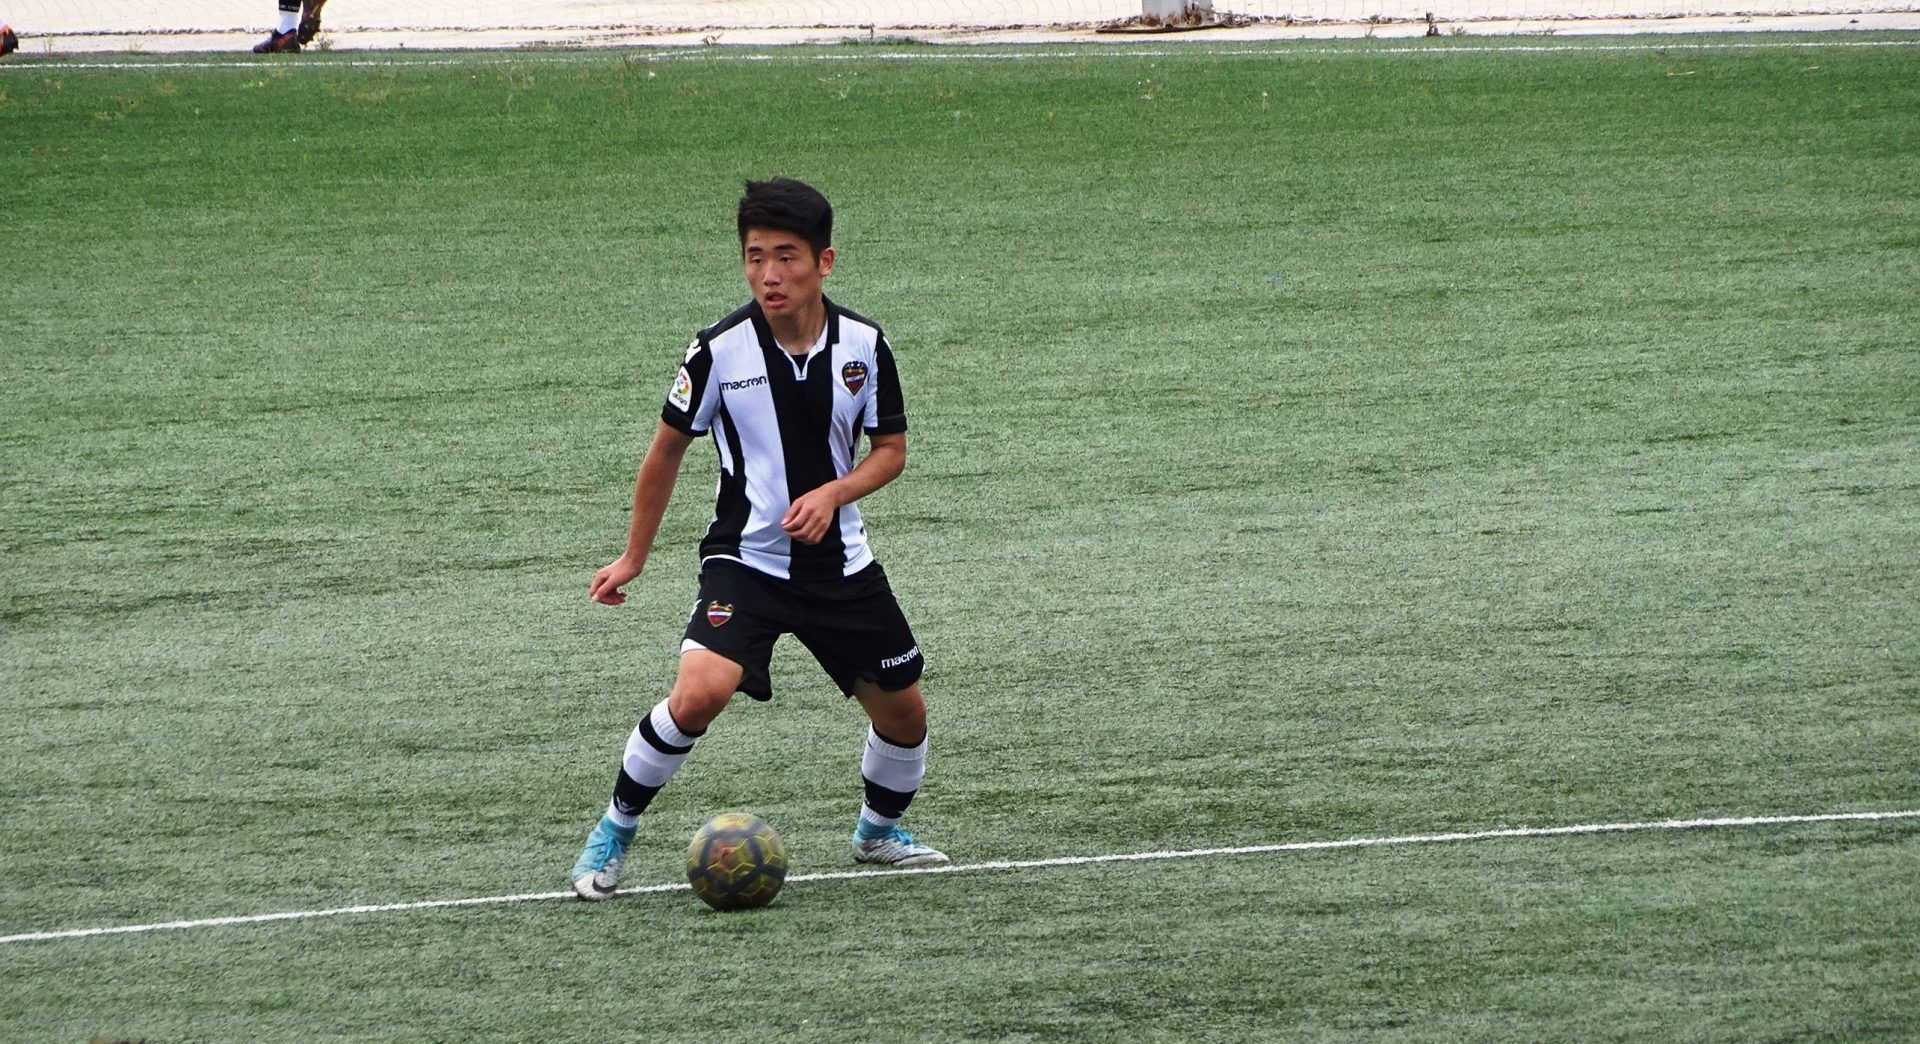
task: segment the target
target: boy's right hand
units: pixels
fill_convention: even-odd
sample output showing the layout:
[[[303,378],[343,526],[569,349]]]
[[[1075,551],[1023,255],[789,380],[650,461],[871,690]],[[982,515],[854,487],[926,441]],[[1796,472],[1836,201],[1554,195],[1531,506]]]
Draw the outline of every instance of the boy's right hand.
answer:
[[[609,605],[621,605],[627,597],[620,589],[639,575],[642,567],[624,555],[596,572],[590,588],[590,596],[593,601]]]

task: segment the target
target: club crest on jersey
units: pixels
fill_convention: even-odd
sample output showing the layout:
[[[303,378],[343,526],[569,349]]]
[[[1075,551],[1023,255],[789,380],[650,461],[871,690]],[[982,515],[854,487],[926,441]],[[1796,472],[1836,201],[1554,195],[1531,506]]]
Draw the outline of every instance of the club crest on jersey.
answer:
[[[707,609],[707,618],[711,627],[720,627],[730,620],[733,614],[733,606],[720,603],[716,600],[710,603]]]
[[[852,394],[857,394],[867,381],[868,369],[865,363],[856,360],[847,362],[842,368],[841,375],[847,390]]]

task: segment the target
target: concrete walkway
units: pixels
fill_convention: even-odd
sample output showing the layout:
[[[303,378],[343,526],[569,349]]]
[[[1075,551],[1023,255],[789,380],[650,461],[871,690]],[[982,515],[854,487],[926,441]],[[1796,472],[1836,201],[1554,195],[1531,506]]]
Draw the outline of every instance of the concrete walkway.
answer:
[[[1432,11],[1442,32],[1476,35],[1867,29],[1920,30],[1920,11],[1913,0],[1828,0],[1824,10],[1806,0],[1330,0],[1215,2],[1219,8],[1265,19],[1248,26],[1151,36],[1098,34],[1095,28],[1140,11],[1137,0],[918,0],[890,3],[826,0],[779,4],[716,0],[674,3],[601,0],[329,0],[319,50],[368,50],[820,43],[887,36],[956,44],[1149,41],[1234,43],[1260,39],[1417,36],[1426,32],[1425,15]],[[275,0],[158,0],[142,4],[105,3],[100,0],[0,0],[0,12],[22,36],[21,54],[246,52],[276,18]]]

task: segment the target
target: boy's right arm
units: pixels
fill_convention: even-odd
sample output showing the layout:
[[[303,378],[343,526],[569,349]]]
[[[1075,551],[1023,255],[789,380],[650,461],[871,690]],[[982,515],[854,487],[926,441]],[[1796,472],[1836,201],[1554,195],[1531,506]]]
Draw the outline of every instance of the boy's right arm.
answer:
[[[626,552],[595,573],[589,595],[594,601],[610,605],[621,605],[627,597],[620,589],[640,574],[672,493],[684,455],[694,438],[664,422],[659,424],[653,441],[640,467],[635,489]]]

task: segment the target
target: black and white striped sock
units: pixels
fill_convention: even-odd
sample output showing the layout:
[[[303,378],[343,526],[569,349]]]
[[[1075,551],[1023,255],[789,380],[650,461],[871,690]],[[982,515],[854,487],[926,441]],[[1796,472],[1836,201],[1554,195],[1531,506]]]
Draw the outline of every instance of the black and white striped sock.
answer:
[[[883,736],[870,726],[862,759],[862,773],[865,792],[857,830],[860,837],[870,839],[884,836],[899,823],[924,777],[929,742],[925,736],[914,746],[905,746]]]
[[[690,733],[680,729],[668,709],[668,700],[662,699],[638,724],[630,734],[607,813],[608,818],[621,827],[632,828],[660,788],[667,783],[691,751],[700,733]]]

